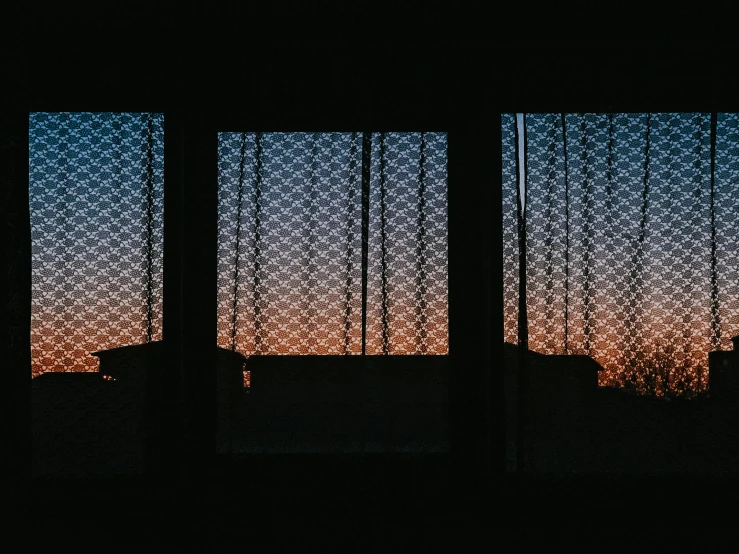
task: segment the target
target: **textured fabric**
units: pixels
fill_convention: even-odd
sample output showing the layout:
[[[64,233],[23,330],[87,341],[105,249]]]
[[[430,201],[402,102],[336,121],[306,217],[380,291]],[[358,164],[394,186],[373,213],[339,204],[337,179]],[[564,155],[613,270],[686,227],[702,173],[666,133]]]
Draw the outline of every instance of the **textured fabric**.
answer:
[[[509,343],[517,344],[518,298],[518,283],[519,261],[517,226],[517,205],[516,176],[517,166],[515,142],[515,133],[516,119],[515,114],[502,114],[501,119],[501,127],[503,151],[502,160],[503,188],[502,192],[503,238],[503,268],[504,306],[504,340]]]
[[[731,350],[731,338],[739,333],[739,114],[718,114],[717,121],[715,171],[715,226],[716,272],[718,319],[720,335],[718,345],[721,350]]]
[[[33,376],[49,371],[92,371],[97,369],[97,360],[89,353],[110,348],[161,339],[162,306],[163,186],[163,118],[161,114],[117,113],[32,113],[29,124],[29,183],[32,242],[32,320],[31,343]]]
[[[367,322],[367,341],[366,350],[368,354],[446,354],[448,350],[448,328],[447,317],[448,303],[447,254],[446,135],[441,133],[424,133],[423,179],[420,174],[421,133],[374,133],[372,139],[372,161],[370,171],[370,205]],[[423,201],[419,197],[419,187],[423,181]]]
[[[360,354],[362,350],[362,133],[223,133],[219,135],[218,345],[247,354]],[[447,323],[446,135],[441,133],[373,133],[371,137],[366,353],[371,354],[442,354],[448,352]]]
[[[530,349],[543,353],[589,354],[602,364],[601,384],[623,386],[639,391],[660,394],[682,394],[705,390],[707,383],[707,353],[714,348],[730,348],[730,337],[738,333],[737,244],[731,240],[737,233],[737,117],[720,113],[716,134],[715,171],[712,185],[711,158],[711,114],[688,114],[565,114],[527,114],[527,295]],[[504,139],[504,191],[516,190],[505,160],[516,146]],[[515,316],[506,303],[506,341],[515,336]],[[506,282],[517,280],[508,264],[504,268]],[[504,241],[508,242],[516,229],[504,231]]]

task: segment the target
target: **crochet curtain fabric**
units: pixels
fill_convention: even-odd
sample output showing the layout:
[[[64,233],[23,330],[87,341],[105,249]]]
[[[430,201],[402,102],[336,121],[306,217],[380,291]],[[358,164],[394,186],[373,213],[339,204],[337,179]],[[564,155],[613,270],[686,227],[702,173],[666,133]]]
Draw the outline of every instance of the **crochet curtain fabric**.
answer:
[[[31,113],[29,124],[29,192],[32,240],[32,320],[31,343],[33,376],[49,371],[96,371],[98,362],[90,352],[161,339],[162,316],[163,178],[163,116],[159,114],[135,113]]]
[[[529,349],[542,353],[589,354],[603,366],[601,385],[621,386],[644,392],[692,394],[706,389],[708,382],[708,351],[731,348],[730,338],[739,333],[739,250],[736,239],[739,228],[739,121],[738,114],[663,113],[655,114],[526,114],[518,126],[515,114],[502,114],[504,306],[504,341],[517,344],[519,309],[519,216],[524,218],[526,299]],[[517,205],[517,172],[524,166],[525,210],[521,214]],[[660,385],[654,383],[655,372],[665,376]],[[515,147],[519,135],[524,149]]]
[[[444,354],[448,352],[447,275],[446,133],[223,133],[219,135],[218,344],[248,354],[360,354],[364,348],[367,354]],[[34,376],[46,371],[92,371],[98,366],[91,352],[161,339],[162,310],[163,182],[163,118],[162,114],[112,113],[33,113],[30,118],[30,193],[33,260],[32,351]]]
[[[361,354],[364,346],[367,354],[444,354],[448,353],[447,272],[446,133],[220,133],[219,142],[218,345],[246,354]]]

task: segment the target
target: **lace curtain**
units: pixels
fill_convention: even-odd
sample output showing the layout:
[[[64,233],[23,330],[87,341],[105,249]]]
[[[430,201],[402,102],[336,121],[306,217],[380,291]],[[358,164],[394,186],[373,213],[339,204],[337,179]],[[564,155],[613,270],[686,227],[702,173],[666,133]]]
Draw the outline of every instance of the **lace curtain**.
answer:
[[[32,372],[34,376],[47,371],[97,371],[97,359],[89,355],[94,351],[161,339],[162,310],[163,182],[163,116],[159,114],[135,113],[32,113],[29,122],[29,172],[32,245],[32,317],[31,334]]]
[[[605,367],[600,383],[662,394],[699,392],[707,387],[707,352],[731,347],[730,338],[739,333],[739,249],[735,240],[739,226],[739,119],[736,114],[652,114],[525,114],[524,127],[525,184],[526,298],[529,349],[543,353],[589,354]],[[516,115],[502,115],[503,165],[504,341],[517,343],[518,297],[518,263],[516,187]]]
[[[219,134],[218,345],[248,354],[361,354],[364,316],[366,354],[444,354],[448,352],[447,277],[446,134],[440,133],[223,133]],[[363,236],[367,239],[366,260],[363,255]]]

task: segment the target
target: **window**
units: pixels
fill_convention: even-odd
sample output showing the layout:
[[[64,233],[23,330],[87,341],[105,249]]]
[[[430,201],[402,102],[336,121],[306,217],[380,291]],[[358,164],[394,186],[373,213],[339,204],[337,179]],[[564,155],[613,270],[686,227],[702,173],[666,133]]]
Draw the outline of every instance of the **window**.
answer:
[[[503,182],[504,340],[527,352],[519,369],[520,397],[509,388],[509,418],[514,418],[511,398],[520,402],[523,434],[520,454],[529,468],[556,470],[672,471],[689,468],[693,471],[724,471],[735,463],[724,454],[734,447],[727,409],[738,400],[713,360],[731,359],[732,340],[739,332],[739,252],[735,239],[739,214],[736,160],[739,116],[725,113],[532,113],[503,115]],[[692,447],[664,460],[656,454],[675,452],[674,430]],[[514,348],[504,345],[510,362]]]
[[[141,400],[153,392],[152,379],[148,379],[146,395],[134,385],[147,367],[140,356],[127,359],[126,381],[118,383],[109,375],[104,379],[95,356],[105,351],[143,352],[136,345],[149,343],[158,348],[162,335],[163,249],[163,115],[151,113],[31,113],[29,123],[29,187],[32,251],[32,291],[31,324],[33,464],[36,475],[91,475],[139,472],[145,468],[146,454],[143,441],[146,408]]]
[[[447,269],[446,133],[219,133],[218,345],[247,354],[442,354],[448,353]],[[363,253],[363,236],[368,249]]]
[[[89,354],[95,351],[161,339],[162,323],[163,169],[163,114],[135,113],[32,113],[29,122],[30,164],[29,168],[32,241],[32,372],[34,376],[49,372],[97,371],[97,360]]]
[[[218,133],[218,345],[254,357],[246,363],[249,396],[234,413],[234,426],[219,419],[217,452],[448,452],[447,357],[427,356],[448,354],[447,277],[447,178],[445,133],[295,133]],[[385,355],[381,364],[366,364],[362,354]]]
[[[606,368],[601,374],[601,385],[628,386],[633,376],[638,389],[644,386],[646,356],[668,355],[675,364],[675,387],[684,376],[696,392],[707,388],[707,355],[710,350],[731,348],[731,337],[739,333],[739,290],[736,271],[739,253],[734,244],[737,216],[735,154],[739,120],[735,114],[718,114],[712,128],[711,113],[661,114],[525,114],[526,160],[525,199],[526,283],[529,348],[542,353],[580,353],[592,356]],[[518,251],[516,238],[516,170],[514,115],[504,115],[504,243],[506,296],[505,331],[507,342],[515,342],[518,301]]]

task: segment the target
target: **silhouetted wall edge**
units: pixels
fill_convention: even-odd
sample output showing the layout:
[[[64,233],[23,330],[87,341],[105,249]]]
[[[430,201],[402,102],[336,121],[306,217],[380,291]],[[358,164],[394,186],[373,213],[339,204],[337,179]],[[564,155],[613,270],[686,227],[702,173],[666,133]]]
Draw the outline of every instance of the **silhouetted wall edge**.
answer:
[[[17,518],[23,518],[28,508],[26,490],[30,477],[31,436],[30,417],[31,380],[30,374],[31,264],[31,246],[28,183],[28,113],[17,105],[0,113],[0,251],[0,313],[0,362],[3,380],[0,395],[0,405],[5,413],[0,416],[0,439],[3,445],[0,468],[3,491],[10,491],[10,500],[5,501]]]

